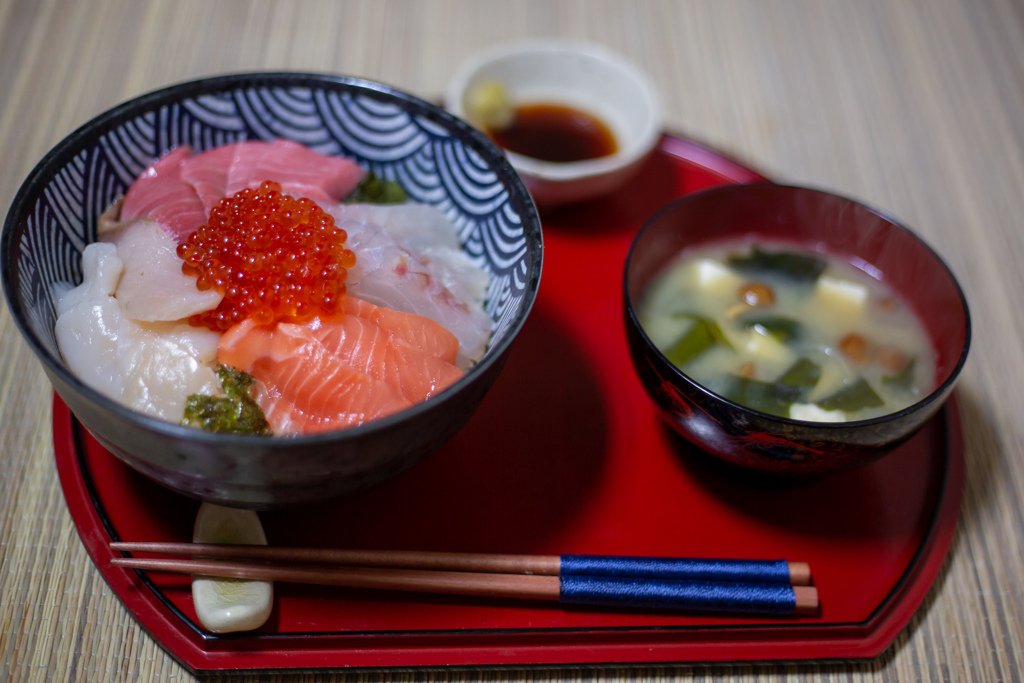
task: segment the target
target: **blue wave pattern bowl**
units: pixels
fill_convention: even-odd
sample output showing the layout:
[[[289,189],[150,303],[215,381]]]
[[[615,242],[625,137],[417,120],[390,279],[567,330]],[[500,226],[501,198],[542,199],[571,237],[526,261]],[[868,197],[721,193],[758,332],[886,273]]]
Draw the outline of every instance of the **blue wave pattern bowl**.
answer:
[[[37,165],[18,192],[3,227],[2,244],[3,287],[12,315],[61,398],[99,442],[130,466],[179,493],[221,504],[263,509],[310,503],[372,487],[421,461],[447,441],[465,424],[501,371],[510,346],[532,307],[539,284],[543,252],[540,222],[528,192],[501,152],[480,133],[436,106],[383,85],[356,79],[314,74],[264,73],[231,75],[184,83],[143,95],[103,113],[64,139]],[[343,431],[299,437],[273,438],[215,434],[172,424],[134,412],[90,389],[68,371],[56,346],[53,284],[82,282],[81,251],[96,238],[97,220],[145,168],[172,148],[189,144],[196,152],[243,140],[290,139],[327,155],[344,155],[405,188],[411,200],[439,206],[457,226],[464,251],[492,276],[485,309],[493,321],[493,337],[485,357],[453,386],[427,402],[386,418]]]

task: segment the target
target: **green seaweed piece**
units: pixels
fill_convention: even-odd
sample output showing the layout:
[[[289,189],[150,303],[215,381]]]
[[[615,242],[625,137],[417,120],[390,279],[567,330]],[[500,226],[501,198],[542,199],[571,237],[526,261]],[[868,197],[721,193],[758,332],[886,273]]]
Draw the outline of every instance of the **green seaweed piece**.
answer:
[[[910,360],[899,372],[893,375],[886,375],[882,377],[881,382],[887,386],[907,391],[912,388],[915,376],[915,369],[916,357]]]
[[[346,199],[345,203],[395,204],[405,203],[408,199],[407,193],[399,184],[379,177],[374,172],[370,171],[364,177],[353,191]]]
[[[718,324],[707,318],[691,314],[683,313],[676,316],[689,318],[693,320],[691,327],[670,347],[665,352],[666,357],[677,367],[681,367],[702,353],[716,344],[721,344],[731,349],[733,348],[724,335]]]
[[[860,378],[857,382],[841,389],[830,396],[819,401],[815,404],[824,410],[840,410],[847,413],[851,413],[866,408],[883,406],[884,402],[864,378]]]
[[[765,251],[754,245],[750,254],[745,256],[732,255],[727,260],[728,266],[744,274],[761,273],[767,272],[776,273],[795,281],[809,284],[815,282],[828,265],[825,259],[804,253],[784,251]]]
[[[222,433],[265,435],[271,435],[272,432],[261,409],[252,397],[250,391],[255,379],[246,373],[226,365],[220,365],[217,371],[226,395],[222,396],[209,396],[198,394],[188,395],[182,425]]]
[[[759,411],[783,417],[788,417],[790,406],[800,397],[801,387],[783,384],[779,382],[768,382],[731,375],[723,395],[732,401]]]
[[[810,389],[814,387],[820,379],[822,372],[821,366],[808,358],[799,358],[776,382],[789,386],[798,387],[805,389]]]
[[[780,342],[785,343],[798,339],[803,335],[804,327],[799,321],[782,316],[742,316],[739,320],[745,329],[749,330],[759,327]]]

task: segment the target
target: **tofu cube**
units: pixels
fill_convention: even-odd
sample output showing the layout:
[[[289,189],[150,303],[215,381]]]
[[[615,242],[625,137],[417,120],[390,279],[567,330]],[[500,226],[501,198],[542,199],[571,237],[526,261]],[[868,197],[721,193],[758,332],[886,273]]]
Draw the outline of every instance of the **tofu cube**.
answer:
[[[701,291],[710,293],[729,294],[736,290],[744,282],[740,276],[718,261],[708,258],[697,260],[693,267],[693,286]]]
[[[855,282],[822,275],[818,280],[816,286],[816,295],[821,306],[838,314],[859,317],[864,311],[868,302],[869,293],[867,287]]]
[[[788,347],[769,334],[765,334],[755,327],[745,339],[741,345],[734,344],[752,357],[756,361],[767,362],[782,367],[792,364],[796,359],[795,353]]]
[[[823,409],[814,404],[799,403],[795,403],[790,406],[790,418],[798,420],[821,422],[843,422],[847,421],[844,411],[836,410],[832,411]]]

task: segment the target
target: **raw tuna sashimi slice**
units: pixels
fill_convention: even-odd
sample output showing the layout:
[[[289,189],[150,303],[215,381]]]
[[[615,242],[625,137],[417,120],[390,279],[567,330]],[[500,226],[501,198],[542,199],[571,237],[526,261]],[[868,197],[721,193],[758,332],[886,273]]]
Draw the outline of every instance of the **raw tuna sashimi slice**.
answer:
[[[308,197],[319,202],[338,203],[353,191],[365,173],[352,159],[344,157],[333,157],[320,154],[300,144],[282,139],[277,139],[270,144],[266,152],[251,169],[247,169],[237,162],[233,166],[227,191],[229,195],[245,187],[256,187],[264,180],[271,180],[281,183],[284,193]]]
[[[337,203],[352,192],[365,173],[352,159],[321,155],[300,144],[281,139],[272,142],[250,141],[227,145],[189,158],[183,164],[182,178],[193,185],[208,212],[221,199],[244,189],[254,189],[267,179],[280,183],[284,193],[299,197],[307,197],[325,205]]]
[[[181,244],[188,235],[206,222],[210,211],[219,201],[243,189],[256,188],[264,181],[270,180],[280,183],[286,194],[306,197],[327,205],[338,203],[353,191],[365,173],[353,159],[322,155],[298,143],[280,139],[271,142],[249,141],[226,145],[194,155],[189,147],[183,146],[171,151],[143,173],[128,190],[121,208],[120,221],[126,221],[139,217],[150,217]]]
[[[121,209],[120,220],[125,221],[140,217],[148,217],[155,221],[179,243],[183,243],[189,234],[205,223],[207,215],[202,202],[191,185],[182,179],[182,162],[193,154],[189,147],[179,147],[164,156],[142,174],[127,191]]]
[[[225,189],[228,184],[228,175],[236,154],[237,143],[216,148],[188,158],[182,162],[182,179],[193,187],[204,208],[206,217],[208,217],[211,209],[225,197]]]

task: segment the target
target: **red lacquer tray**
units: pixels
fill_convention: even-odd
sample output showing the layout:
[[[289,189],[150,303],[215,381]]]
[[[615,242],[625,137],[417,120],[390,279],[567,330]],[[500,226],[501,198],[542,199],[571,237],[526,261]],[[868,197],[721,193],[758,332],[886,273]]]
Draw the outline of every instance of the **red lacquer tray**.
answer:
[[[545,263],[539,297],[502,374],[476,415],[451,443],[418,467],[378,489],[351,500],[292,511],[260,514],[272,545],[556,554],[573,553],[717,557],[784,558],[810,562],[823,607],[816,616],[790,618],[746,618],[675,612],[638,612],[569,608],[537,603],[364,591],[278,584],[272,618],[259,632],[214,636],[196,622],[187,577],[143,574],[110,566],[109,540],[189,540],[198,503],[163,489],[122,464],[91,439],[57,398],[53,409],[57,466],[70,512],[88,551],[104,578],[141,625],[177,659],[193,671],[373,667],[535,665],[872,658],[884,650],[908,621],[937,574],[954,532],[963,483],[963,447],[955,401],[951,401],[917,436],[891,455],[869,466],[797,488],[756,488],[728,479],[661,423],[632,370],[626,349],[621,310],[621,269],[632,234],[653,211],[676,196],[718,184],[763,180],[758,174],[697,144],[668,135],[639,177],[613,198],[544,215]]]

